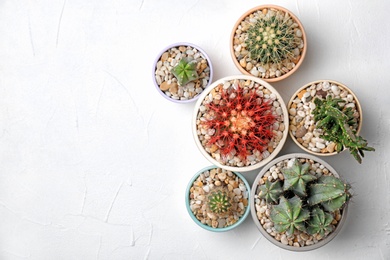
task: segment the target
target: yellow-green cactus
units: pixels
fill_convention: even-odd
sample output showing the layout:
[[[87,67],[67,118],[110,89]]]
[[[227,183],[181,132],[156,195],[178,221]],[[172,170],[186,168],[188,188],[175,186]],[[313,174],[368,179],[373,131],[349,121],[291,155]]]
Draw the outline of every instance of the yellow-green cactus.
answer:
[[[179,62],[172,70],[173,75],[175,76],[179,85],[182,86],[188,83],[197,79],[198,78],[198,74],[196,68],[196,62],[194,61],[190,61],[186,58],[182,58]]]
[[[284,175],[285,180],[284,181],[283,189],[286,190],[291,190],[297,195],[303,197],[307,195],[306,188],[307,183],[308,183],[317,179],[314,175],[310,174],[309,171],[310,166],[307,162],[303,165],[302,165],[297,158],[294,162],[293,166],[289,168],[285,168],[281,170]]]
[[[216,214],[222,214],[227,213],[230,209],[232,204],[228,195],[225,191],[218,189],[220,190],[215,190],[211,192],[208,196],[207,200],[209,209],[212,212]]]

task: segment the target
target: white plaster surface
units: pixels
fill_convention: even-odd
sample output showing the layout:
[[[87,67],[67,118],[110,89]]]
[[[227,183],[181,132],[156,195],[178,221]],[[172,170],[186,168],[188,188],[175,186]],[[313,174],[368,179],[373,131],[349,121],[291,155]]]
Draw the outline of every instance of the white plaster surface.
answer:
[[[348,85],[360,99],[364,113],[364,125],[361,133],[376,149],[376,153],[367,153],[362,165],[358,165],[346,152],[326,159],[353,187],[356,195],[351,204],[347,221],[340,234],[328,245],[315,251],[304,253],[294,253],[280,249],[263,238],[250,217],[239,228],[226,233],[212,233],[199,228],[189,217],[184,204],[184,193],[187,183],[196,171],[210,164],[197,149],[191,135],[191,117],[194,104],[178,105],[163,99],[154,88],[151,75],[152,63],[160,50],[171,43],[185,41],[199,45],[210,55],[214,66],[215,79],[239,73],[231,61],[229,50],[229,36],[237,17],[254,6],[267,3],[263,1],[202,0],[198,1],[180,0],[161,1],[155,0],[0,0],[0,259],[294,259],[390,259],[390,171],[388,162],[390,151],[390,104],[390,33],[389,20],[390,2],[385,0],[325,1],[316,0],[272,1],[289,9],[297,15],[305,26],[309,46],[305,62],[294,75],[279,83],[272,84],[282,95],[285,101],[302,85],[317,79],[333,79]],[[289,138],[281,154],[301,151]],[[244,173],[251,184],[258,172]]]

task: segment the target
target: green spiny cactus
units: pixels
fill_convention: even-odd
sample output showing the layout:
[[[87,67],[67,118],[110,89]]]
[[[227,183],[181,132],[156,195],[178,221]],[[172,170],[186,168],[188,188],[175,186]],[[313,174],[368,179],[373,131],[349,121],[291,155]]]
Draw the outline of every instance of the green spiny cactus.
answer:
[[[196,62],[192,61],[190,61],[186,58],[182,58],[179,62],[172,70],[173,75],[177,78],[177,81],[180,86],[182,86],[188,83],[195,80],[199,77],[198,76],[196,68]]]
[[[210,211],[216,214],[222,214],[226,213],[230,210],[231,206],[231,201],[226,191],[220,190],[213,190],[208,196],[207,200]]]
[[[331,224],[334,218],[333,218],[332,214],[325,212],[320,208],[319,207],[315,207],[311,212],[311,218],[309,222],[308,221],[308,226],[307,230],[309,234],[313,235],[316,234],[320,234],[321,237],[324,237],[325,233],[329,233],[333,230]]]
[[[299,197],[295,196],[292,198],[287,200],[286,198],[282,196],[278,205],[274,205],[271,211],[270,218],[274,225],[276,231],[280,233],[286,231],[288,235],[292,235],[295,229],[302,231],[306,230],[305,226],[305,222],[310,216],[309,210],[302,208],[302,201]]]
[[[277,203],[281,194],[283,193],[283,189],[282,189],[280,181],[272,182],[271,183],[268,179],[263,185],[259,186],[259,198],[265,199],[266,201],[266,203],[270,203],[274,202]]]
[[[288,24],[283,15],[277,13],[273,16],[269,17],[259,18],[256,23],[251,26],[248,30],[248,37],[245,42],[247,46],[247,50],[249,51],[250,58],[262,63],[263,65],[272,62],[277,64],[287,58],[294,58],[293,50],[299,45],[299,40],[296,35],[292,26]]]
[[[318,179],[317,183],[310,185],[309,189],[310,191],[310,197],[308,198],[308,202],[310,206],[321,204],[325,210],[329,212],[333,212],[343,207],[345,203],[349,201],[351,194],[349,193],[350,185],[345,183],[338,178],[331,176],[327,176],[323,175]]]
[[[356,136],[356,131],[354,127],[357,123],[356,118],[354,118],[352,108],[343,108],[338,104],[345,102],[343,99],[332,98],[329,94],[325,101],[317,97],[314,101],[316,107],[312,112],[317,128],[323,130],[323,139],[336,143],[336,151],[339,152],[346,148],[347,148],[356,160],[361,163],[364,156],[364,151],[375,151],[374,147],[368,147],[368,142],[360,136]]]
[[[307,195],[306,188],[307,183],[317,179],[314,175],[310,174],[309,171],[310,164],[306,163],[302,165],[297,158],[294,162],[293,166],[289,168],[285,168],[281,170],[284,175],[284,183],[283,188],[286,192],[286,190],[291,190],[297,195],[303,197]]]

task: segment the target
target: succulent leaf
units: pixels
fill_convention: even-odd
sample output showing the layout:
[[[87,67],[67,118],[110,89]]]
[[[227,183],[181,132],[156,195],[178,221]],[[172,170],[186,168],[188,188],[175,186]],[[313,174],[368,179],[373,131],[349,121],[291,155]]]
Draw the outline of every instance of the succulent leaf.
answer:
[[[198,74],[196,68],[196,62],[192,61],[190,61],[186,58],[182,58],[179,62],[172,70],[173,75],[175,76],[177,80],[179,85],[182,86],[188,83],[189,82],[196,80],[198,78]]]
[[[292,235],[295,229],[302,231],[306,230],[305,226],[305,222],[310,216],[309,210],[302,208],[302,200],[296,196],[290,199],[286,199],[286,198],[282,196],[278,205],[274,205],[271,211],[270,218],[274,225],[276,231],[280,233],[286,231],[287,235]]]
[[[362,157],[364,157],[364,151],[375,151],[374,147],[369,147],[367,141],[360,136],[356,135],[356,131],[354,127],[357,125],[357,121],[353,114],[351,107],[346,108],[339,105],[346,102],[344,100],[337,98],[332,98],[329,94],[325,100],[318,98],[314,100],[316,107],[312,112],[317,128],[323,130],[324,133],[322,137],[328,141],[334,142],[336,145],[336,151],[339,152],[345,148],[349,149],[352,156],[360,163],[362,162]]]
[[[332,214],[325,212],[320,208],[316,207],[312,210],[311,215],[312,215],[310,221],[308,222],[308,226],[307,230],[309,234],[313,235],[316,234],[320,234],[322,238],[326,234],[324,233],[328,233],[332,231],[332,229],[331,224],[334,218],[333,218]]]
[[[309,171],[310,166],[307,162],[303,165],[302,165],[297,158],[294,162],[293,166],[289,168],[285,168],[281,170],[284,175],[284,183],[283,188],[286,192],[286,190],[291,190],[297,195],[302,197],[307,195],[306,188],[307,183],[308,183],[318,178],[314,177],[316,176],[310,174]]]
[[[268,179],[263,185],[259,186],[259,198],[265,199],[266,201],[266,203],[278,202],[280,196],[283,192],[280,181],[270,182]]]
[[[308,198],[308,202],[310,206],[321,204],[326,211],[333,212],[343,207],[345,203],[349,201],[351,194],[349,193],[350,185],[346,184],[339,179],[333,176],[323,176],[318,179],[317,183],[311,185],[309,189],[310,189],[310,197]]]

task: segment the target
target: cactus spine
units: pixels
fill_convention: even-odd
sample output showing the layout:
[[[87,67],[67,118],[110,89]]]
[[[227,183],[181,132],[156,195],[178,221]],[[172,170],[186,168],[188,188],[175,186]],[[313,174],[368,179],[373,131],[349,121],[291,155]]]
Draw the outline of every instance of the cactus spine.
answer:
[[[306,162],[303,166],[299,161],[300,160],[295,160],[293,166],[290,168],[286,168],[281,170],[285,177],[284,184],[283,186],[284,190],[291,190],[297,195],[303,197],[307,195],[306,188],[307,183],[317,179],[314,175],[309,174],[309,169],[310,165]]]
[[[274,202],[277,203],[281,194],[283,193],[283,190],[280,181],[272,182],[271,183],[268,179],[263,186],[262,184],[259,188],[259,197],[266,200],[266,203],[270,203]]]
[[[216,214],[223,214],[228,213],[232,205],[229,197],[227,193],[227,192],[224,191],[220,189],[213,191],[208,195],[208,199],[207,200],[210,211]]]
[[[173,75],[175,76],[179,85],[182,86],[190,82],[195,80],[199,77],[196,68],[196,62],[188,60],[187,58],[182,58],[179,62],[172,70]]]
[[[342,208],[347,201],[349,201],[351,194],[349,193],[350,185],[344,183],[339,179],[335,177],[331,176],[323,176],[318,179],[317,183],[310,185],[310,197],[308,198],[308,202],[310,206],[320,204],[325,210],[329,212],[333,212],[337,210]]]
[[[247,49],[249,52],[250,58],[262,63],[263,65],[271,62],[277,64],[287,58],[291,59],[295,57],[293,51],[299,44],[299,40],[294,31],[292,23],[288,22],[289,20],[285,18],[283,13],[278,12],[271,17],[267,16],[263,18],[259,18],[256,23],[251,26],[248,30],[248,37],[246,41]]]
[[[284,196],[281,196],[279,205],[274,205],[271,211],[270,217],[274,224],[275,230],[280,233],[286,231],[288,235],[292,235],[295,229],[302,231],[306,230],[305,226],[305,222],[310,216],[309,210],[302,208],[302,200],[296,196],[292,198],[287,200]]]

